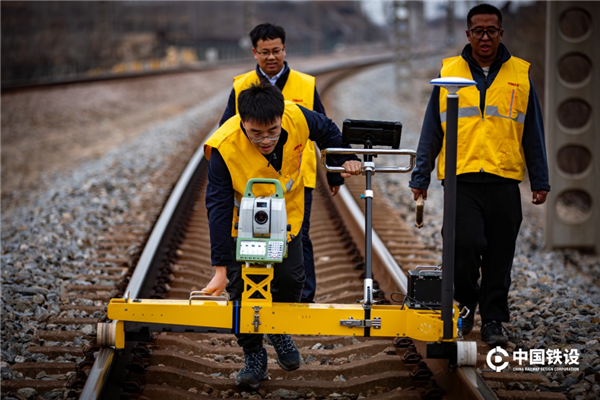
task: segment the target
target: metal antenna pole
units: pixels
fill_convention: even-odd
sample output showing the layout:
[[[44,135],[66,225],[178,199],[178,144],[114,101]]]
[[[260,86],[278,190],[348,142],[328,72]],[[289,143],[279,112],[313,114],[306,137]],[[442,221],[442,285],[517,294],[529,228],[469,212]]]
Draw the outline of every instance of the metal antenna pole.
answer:
[[[372,208],[373,192],[371,188],[371,177],[375,170],[375,166],[373,161],[373,155],[365,153],[363,165],[365,169],[366,179],[366,189],[364,194],[365,204],[365,268],[364,291],[363,307],[365,312],[365,320],[371,320],[371,307],[373,303],[373,289],[372,266]],[[364,336],[369,338],[371,326],[365,326]],[[367,141],[364,146],[365,149],[372,149],[371,141]]]
[[[453,320],[452,316],[453,294],[455,247],[456,198],[456,170],[457,154],[458,94],[450,92],[447,96],[446,129],[446,139],[444,189],[443,239],[442,276],[442,294],[441,298],[442,306],[442,321],[444,322],[443,339],[453,339]]]
[[[447,98],[446,123],[446,135],[444,190],[443,244],[443,250],[442,263],[443,267],[442,274],[441,313],[443,324],[443,339],[450,340],[454,337],[453,332],[453,317],[452,313],[453,301],[454,268],[455,254],[455,233],[456,211],[456,174],[457,152],[458,112],[459,100],[458,91],[461,87],[476,85],[475,81],[462,78],[453,78],[449,77],[431,80],[432,84],[443,87],[448,91]]]
[[[373,156],[370,154],[364,154],[364,164],[366,176],[366,189],[364,194],[365,204],[365,269],[364,292],[364,296],[363,305],[370,306],[373,302],[373,290],[372,267],[372,208],[373,192],[371,188],[371,178],[375,168],[373,161],[372,162]],[[370,141],[365,144],[365,149],[371,149],[372,147]]]

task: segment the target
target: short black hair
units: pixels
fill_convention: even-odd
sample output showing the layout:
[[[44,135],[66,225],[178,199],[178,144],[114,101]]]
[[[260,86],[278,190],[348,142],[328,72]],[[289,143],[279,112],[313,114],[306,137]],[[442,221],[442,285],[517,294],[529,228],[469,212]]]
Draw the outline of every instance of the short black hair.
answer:
[[[286,35],[285,31],[282,27],[268,23],[265,23],[258,25],[251,31],[249,35],[251,39],[253,47],[256,48],[258,40],[272,40],[280,38],[283,44],[285,44]]]
[[[247,89],[243,90],[238,97],[238,109],[242,122],[250,121],[264,125],[272,124],[278,118],[283,116],[285,106],[283,94],[277,87],[268,83],[258,83],[252,85]]]
[[[497,16],[499,21],[500,29],[502,26],[502,14],[500,10],[496,7],[490,4],[484,3],[485,4],[480,4],[474,7],[468,12],[467,19],[467,27],[470,28],[471,26],[471,21],[473,16],[481,14],[492,14]]]

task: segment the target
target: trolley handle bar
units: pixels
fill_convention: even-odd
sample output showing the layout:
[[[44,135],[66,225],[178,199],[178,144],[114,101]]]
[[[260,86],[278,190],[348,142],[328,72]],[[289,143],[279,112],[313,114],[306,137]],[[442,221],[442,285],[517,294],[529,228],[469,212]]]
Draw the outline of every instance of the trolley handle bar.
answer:
[[[345,172],[344,167],[330,166],[326,163],[326,156],[329,154],[350,154],[391,155],[406,155],[410,156],[409,165],[404,167],[398,167],[394,166],[369,168],[372,172],[393,173],[407,173],[412,171],[416,164],[416,151],[407,149],[364,149],[342,148],[330,148],[321,150],[321,164],[326,171],[334,173]],[[363,163],[362,171],[364,174],[367,169]]]
[[[190,294],[189,301],[189,305],[193,304],[192,303],[192,300],[198,300],[221,301],[226,301],[227,305],[229,304],[229,297],[223,294],[218,296],[215,296],[205,291],[192,291]]]

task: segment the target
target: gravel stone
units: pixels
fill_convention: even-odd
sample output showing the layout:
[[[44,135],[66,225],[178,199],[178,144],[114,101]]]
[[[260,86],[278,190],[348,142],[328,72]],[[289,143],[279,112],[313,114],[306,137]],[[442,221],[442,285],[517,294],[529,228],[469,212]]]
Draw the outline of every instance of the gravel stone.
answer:
[[[305,360],[306,365],[307,364],[314,361],[318,361],[317,360],[314,356],[310,355],[308,355]]]
[[[91,335],[96,333],[96,326],[92,325],[86,325],[81,328],[82,333],[86,335]]]
[[[298,399],[301,397],[300,393],[299,393],[295,391],[283,389],[279,389],[271,393],[273,399]]]
[[[37,392],[35,389],[31,388],[22,388],[17,391],[19,395],[20,395],[26,398],[26,399],[30,399],[34,398],[37,394]]]

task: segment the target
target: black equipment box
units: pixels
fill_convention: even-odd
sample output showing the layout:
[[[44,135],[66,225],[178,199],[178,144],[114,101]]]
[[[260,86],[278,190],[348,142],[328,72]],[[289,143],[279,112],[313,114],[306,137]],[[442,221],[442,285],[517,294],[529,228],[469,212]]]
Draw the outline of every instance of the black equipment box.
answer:
[[[389,146],[393,149],[399,149],[402,130],[402,122],[393,122],[366,120],[355,120],[347,119],[343,121],[342,136],[342,143],[347,144],[365,144],[368,142],[370,146]]]
[[[442,275],[441,267],[437,266],[418,266],[413,270],[408,271],[408,296],[412,298],[406,301],[410,308],[417,309],[425,309],[429,308],[436,309],[441,309]]]

